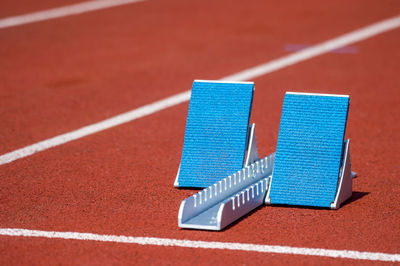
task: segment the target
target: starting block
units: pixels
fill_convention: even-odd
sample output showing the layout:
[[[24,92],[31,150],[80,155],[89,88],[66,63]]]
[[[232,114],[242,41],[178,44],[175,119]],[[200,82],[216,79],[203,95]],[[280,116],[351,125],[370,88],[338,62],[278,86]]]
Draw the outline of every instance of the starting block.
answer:
[[[266,199],[266,204],[281,204],[336,208],[346,199],[351,196],[351,175],[347,173],[350,168],[349,140],[344,142],[344,138],[349,104],[349,95],[330,95],[287,92],[284,99],[274,169]]]
[[[258,158],[254,133],[254,124],[250,129],[247,145],[248,146],[246,163],[241,170],[236,170],[222,179],[220,178],[206,188],[183,201],[179,209],[178,220],[179,227],[186,228],[209,230],[220,230],[252,210],[263,204],[277,204],[325,207],[336,209],[352,195],[352,179],[355,175],[351,170],[349,146],[349,140],[343,140],[346,126],[349,102],[349,96],[343,95],[337,95],[294,93],[288,92],[285,96],[283,107],[277,147],[276,152],[260,160]],[[221,177],[220,172],[216,176]]]
[[[198,187],[202,188],[207,187],[229,175],[243,168],[246,164],[259,159],[255,146],[254,125],[249,127],[249,122],[254,90],[254,82],[239,82],[195,80],[192,87],[191,96],[188,113],[181,161],[177,176],[174,185],[176,187]],[[247,159],[244,158],[247,150]]]

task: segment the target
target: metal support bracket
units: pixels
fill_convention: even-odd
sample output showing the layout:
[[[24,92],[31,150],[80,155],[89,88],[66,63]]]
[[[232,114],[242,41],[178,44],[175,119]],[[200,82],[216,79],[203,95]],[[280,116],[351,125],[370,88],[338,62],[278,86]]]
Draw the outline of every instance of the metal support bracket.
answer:
[[[349,147],[350,139],[346,139],[344,145],[343,155],[342,162],[342,166],[340,172],[338,186],[337,191],[334,202],[332,203],[331,204],[331,209],[338,209],[342,203],[352,196],[352,178],[356,177],[356,173],[351,171],[351,163]]]
[[[260,158],[258,154],[258,152],[257,143],[255,133],[255,123],[253,123],[249,128],[249,135],[247,141],[246,159],[244,165],[244,167],[249,165],[261,159]]]

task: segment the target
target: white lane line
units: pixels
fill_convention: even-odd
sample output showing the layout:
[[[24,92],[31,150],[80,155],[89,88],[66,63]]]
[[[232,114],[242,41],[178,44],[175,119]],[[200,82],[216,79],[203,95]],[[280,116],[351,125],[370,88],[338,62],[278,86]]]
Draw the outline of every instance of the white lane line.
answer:
[[[313,46],[311,47],[282,57],[223,78],[220,80],[230,80],[243,81],[255,78],[281,69],[326,53],[332,50],[337,49],[374,36],[393,29],[400,27],[400,15],[395,17],[378,22]],[[123,124],[154,113],[176,105],[189,100],[190,98],[190,91],[186,91],[167,98],[138,108],[82,128],[45,140],[5,154],[0,156],[0,165],[12,162],[16,160],[59,145],[96,133],[109,128]]]
[[[215,242],[171,239],[167,238],[145,237],[120,236],[114,235],[104,235],[88,233],[70,232],[44,231],[22,229],[0,228],[0,235],[18,237],[38,237],[62,239],[94,241],[147,245],[168,246],[191,248],[231,250],[268,253],[274,253],[294,255],[316,256],[362,260],[381,261],[400,262],[400,254],[394,254],[374,252],[366,252],[351,250],[340,250],[313,248],[296,247],[272,245],[238,243],[224,242]]]
[[[0,28],[6,28],[26,24],[63,17],[73,15],[79,14],[112,7],[134,3],[139,2],[145,0],[92,0],[94,1],[89,1],[71,5],[40,11],[17,16],[0,19]]]
[[[387,31],[400,27],[400,14],[398,16],[378,22],[373,24],[348,33],[335,38],[310,47],[269,62],[262,64],[240,72],[224,78],[228,80],[244,80],[260,76],[286,67],[312,58],[342,47],[367,39]]]
[[[113,117],[94,124],[89,125],[81,128],[34,144],[12,152],[0,156],[0,165],[8,163],[17,159],[22,158],[47,149],[84,137],[128,122],[151,114],[186,101],[190,98],[190,91],[185,91],[187,92],[180,93],[167,98],[141,107],[119,115]]]

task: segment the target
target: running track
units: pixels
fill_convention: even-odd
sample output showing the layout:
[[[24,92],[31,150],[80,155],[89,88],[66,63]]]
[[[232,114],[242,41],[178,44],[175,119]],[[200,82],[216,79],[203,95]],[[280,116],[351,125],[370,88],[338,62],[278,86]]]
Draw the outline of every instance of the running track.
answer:
[[[192,194],[192,190],[177,190],[172,187],[181,154],[187,108],[186,102],[85,137],[0,165],[0,264],[103,264],[120,263],[209,264],[213,263],[252,264],[258,263],[289,264],[361,264],[382,262],[385,254],[398,263],[400,255],[400,189],[398,179],[400,174],[399,105],[400,31],[398,27],[355,43],[357,54],[326,53],[251,79],[257,84],[251,120],[256,121],[260,155],[267,155],[275,150],[283,97],[285,90],[345,94],[352,96],[346,136],[350,138],[353,168],[359,176],[354,182],[354,195],[348,203],[337,211],[286,207],[261,207],[227,230],[220,232],[181,230],[177,227],[177,213],[181,200]],[[400,14],[400,4],[396,1],[280,2],[253,1],[251,6],[239,1],[204,1],[198,2],[148,0],[65,17],[0,29],[0,154],[5,154],[189,90],[193,79],[219,79],[288,55],[284,48],[288,44],[317,44]],[[11,17],[57,7],[53,1],[42,1],[38,4],[23,0],[17,7],[13,1],[1,1],[0,17]],[[372,253],[365,260],[336,258],[328,255],[312,256],[313,248],[335,251],[346,250]],[[267,248],[277,246],[305,248],[303,255],[292,255],[293,249],[287,248],[280,254]],[[257,244],[263,251],[241,247],[237,250],[229,250],[234,244],[227,243]],[[61,232],[93,233],[95,237],[90,238]],[[179,247],[177,240],[205,241],[204,245],[194,241]],[[132,241],[117,241],[119,235],[130,236]],[[217,246],[201,248],[211,241],[218,242]],[[139,245],[135,241],[140,237],[145,237]],[[72,5],[80,1],[67,1]]]

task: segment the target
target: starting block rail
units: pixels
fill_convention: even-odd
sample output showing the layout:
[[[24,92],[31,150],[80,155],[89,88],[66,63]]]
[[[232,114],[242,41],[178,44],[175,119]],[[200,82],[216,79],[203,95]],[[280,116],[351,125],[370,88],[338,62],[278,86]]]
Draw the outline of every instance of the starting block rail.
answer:
[[[252,210],[263,204],[270,177],[272,172],[275,157],[274,153],[245,167],[237,172],[219,181],[188,198],[182,202],[179,211],[178,219],[179,227],[185,228],[209,230],[220,230]]]

